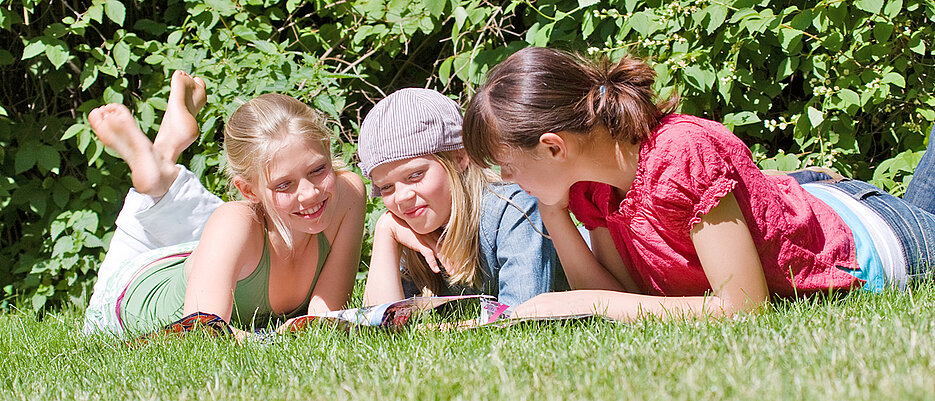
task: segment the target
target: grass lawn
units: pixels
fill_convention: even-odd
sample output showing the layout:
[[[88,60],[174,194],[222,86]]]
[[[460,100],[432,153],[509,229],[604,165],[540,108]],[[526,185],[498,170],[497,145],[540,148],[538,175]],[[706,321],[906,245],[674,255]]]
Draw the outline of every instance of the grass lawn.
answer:
[[[935,286],[923,286],[906,293],[854,294],[838,298],[819,297],[791,302],[778,300],[767,312],[725,320],[620,324],[596,319],[571,322],[455,332],[429,332],[406,330],[395,333],[360,331],[348,334],[320,326],[276,343],[239,346],[231,340],[200,335],[163,338],[135,347],[103,337],[88,337],[77,333],[83,315],[78,311],[47,313],[40,321],[34,313],[17,312],[0,315],[1,399],[60,399],[364,399],[754,399],[935,399]]]

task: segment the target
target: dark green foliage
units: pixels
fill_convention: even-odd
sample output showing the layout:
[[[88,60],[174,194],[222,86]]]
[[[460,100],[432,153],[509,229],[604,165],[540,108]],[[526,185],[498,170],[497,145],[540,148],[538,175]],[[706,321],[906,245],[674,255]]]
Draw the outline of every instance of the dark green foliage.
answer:
[[[787,170],[810,165],[828,165],[901,194],[924,147],[925,135],[935,117],[932,45],[935,4],[925,0],[787,1],[539,1],[428,0],[424,2],[368,0],[333,1],[271,0],[144,1],[134,0],[2,0],[0,7],[0,185],[0,255],[8,264],[0,273],[4,306],[18,299],[35,308],[86,299],[130,179],[125,164],[102,148],[85,122],[88,111],[107,102],[125,103],[135,112],[145,133],[155,135],[168,93],[168,76],[179,68],[208,81],[208,104],[199,116],[203,135],[181,158],[210,189],[229,198],[220,155],[223,120],[244,101],[264,92],[284,92],[323,110],[334,119],[335,153],[356,171],[354,154],[358,123],[376,100],[396,89],[409,86],[432,87],[465,101],[491,67],[521,46],[537,45],[618,56],[628,51],[652,60],[659,75],[658,88],[664,94],[680,92],[683,112],[723,121],[749,143],[760,166]],[[369,228],[383,207],[376,200],[369,205]],[[366,240],[363,261],[370,257]]]

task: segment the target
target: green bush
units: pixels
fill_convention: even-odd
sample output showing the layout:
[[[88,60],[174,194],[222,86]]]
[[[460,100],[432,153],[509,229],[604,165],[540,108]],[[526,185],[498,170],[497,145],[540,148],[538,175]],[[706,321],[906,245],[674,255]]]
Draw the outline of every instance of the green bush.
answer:
[[[927,131],[935,115],[931,76],[934,3],[920,0],[796,1],[537,1],[432,0],[423,2],[368,0],[329,1],[273,0],[212,0],[200,1],[78,0],[66,2],[2,0],[0,11],[0,75],[3,83],[0,98],[0,253],[9,266],[0,272],[5,306],[25,300],[33,308],[85,300],[130,180],[125,164],[101,147],[85,122],[88,111],[107,102],[125,103],[137,114],[143,131],[154,135],[165,106],[170,73],[178,68],[204,78],[209,85],[208,104],[199,116],[203,136],[181,158],[210,189],[229,198],[219,155],[222,122],[239,104],[263,92],[285,92],[326,112],[334,119],[335,150],[353,169],[357,126],[374,102],[395,89],[409,86],[432,87],[465,101],[490,68],[517,49],[536,44],[616,57],[628,51],[649,59],[656,67],[660,92],[681,94],[683,112],[722,121],[748,142],[761,167],[787,170],[810,165],[827,165],[901,194],[922,152]],[[369,228],[383,206],[371,201]],[[369,243],[365,243],[364,260],[369,259]]]

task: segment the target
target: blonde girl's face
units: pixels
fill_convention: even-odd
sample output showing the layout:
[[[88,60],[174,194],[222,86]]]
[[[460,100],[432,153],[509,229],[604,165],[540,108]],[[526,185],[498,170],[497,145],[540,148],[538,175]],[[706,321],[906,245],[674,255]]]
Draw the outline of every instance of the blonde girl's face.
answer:
[[[448,223],[451,213],[451,181],[445,168],[435,157],[428,155],[419,157],[390,162],[378,166],[371,171],[371,176],[374,183],[380,190],[380,195],[389,211],[406,222],[414,231],[420,234],[431,233],[443,227]]]
[[[271,201],[270,209],[279,214],[282,219],[293,231],[315,234],[324,231],[331,223],[335,208],[335,186],[336,176],[331,159],[324,152],[320,143],[310,143],[294,135],[285,140],[283,147],[273,153],[269,167],[269,180],[261,190],[266,192],[264,198]]]

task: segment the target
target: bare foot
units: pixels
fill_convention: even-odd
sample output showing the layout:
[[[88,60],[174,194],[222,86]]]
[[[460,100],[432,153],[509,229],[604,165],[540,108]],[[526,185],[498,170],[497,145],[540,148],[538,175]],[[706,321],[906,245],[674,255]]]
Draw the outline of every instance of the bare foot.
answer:
[[[206,102],[206,94],[205,83],[201,78],[193,77],[182,71],[176,70],[173,74],[170,83],[170,92],[165,113],[153,145],[157,151],[161,153],[165,160],[175,163],[182,151],[192,144],[199,134],[199,129],[195,117]]]
[[[123,104],[107,104],[91,111],[88,118],[90,124],[100,141],[106,146],[114,150],[126,161],[130,168],[133,185],[138,192],[155,197],[161,197],[166,193],[178,174],[178,169],[173,162],[167,161],[154,149],[153,145],[141,130],[129,110]]]

